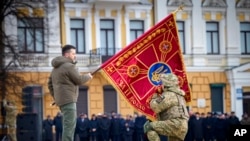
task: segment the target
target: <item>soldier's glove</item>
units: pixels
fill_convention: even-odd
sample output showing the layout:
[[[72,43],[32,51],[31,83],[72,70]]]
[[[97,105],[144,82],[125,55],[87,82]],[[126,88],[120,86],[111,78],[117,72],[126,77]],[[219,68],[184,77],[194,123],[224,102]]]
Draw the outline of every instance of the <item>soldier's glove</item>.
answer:
[[[150,123],[152,122],[148,121],[144,124],[144,133],[146,133],[150,130],[152,130],[152,127]]]
[[[151,98],[152,99],[156,99],[158,96],[158,94],[156,93],[154,93]]]

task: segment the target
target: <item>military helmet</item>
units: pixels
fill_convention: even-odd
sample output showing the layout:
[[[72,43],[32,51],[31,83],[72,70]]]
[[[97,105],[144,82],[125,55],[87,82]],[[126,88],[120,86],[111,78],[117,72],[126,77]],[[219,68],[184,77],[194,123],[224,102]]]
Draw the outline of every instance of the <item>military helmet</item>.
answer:
[[[167,87],[169,87],[178,86],[179,82],[178,78],[175,74],[171,73],[166,73],[168,74],[161,74],[160,76],[160,80],[161,80],[163,85]]]

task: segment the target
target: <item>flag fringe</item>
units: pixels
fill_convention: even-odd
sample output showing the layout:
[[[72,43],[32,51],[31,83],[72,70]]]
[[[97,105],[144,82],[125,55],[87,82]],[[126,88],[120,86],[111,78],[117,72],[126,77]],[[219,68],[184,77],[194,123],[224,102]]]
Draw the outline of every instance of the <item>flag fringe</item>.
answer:
[[[173,12],[172,12],[174,16],[173,17],[175,22],[175,26],[177,29],[178,32],[178,27],[176,21],[177,21],[176,18],[176,13],[180,11],[182,11],[184,6],[182,4],[181,7],[180,5],[178,9],[177,9]],[[186,67],[184,63],[184,60],[183,55],[180,55],[182,61],[181,61],[183,68],[184,71],[188,81],[188,75],[186,74],[187,70],[186,72]],[[190,101],[186,101],[188,107],[189,106],[191,105],[192,96],[191,98],[191,91],[188,92],[190,92],[189,97],[190,95]],[[178,44],[180,48],[180,53],[182,53],[182,49],[179,41],[178,40]],[[189,83],[188,86],[189,90],[191,90],[190,87]],[[179,39],[179,34],[177,31],[178,35],[177,33],[178,37],[179,40],[180,38]]]

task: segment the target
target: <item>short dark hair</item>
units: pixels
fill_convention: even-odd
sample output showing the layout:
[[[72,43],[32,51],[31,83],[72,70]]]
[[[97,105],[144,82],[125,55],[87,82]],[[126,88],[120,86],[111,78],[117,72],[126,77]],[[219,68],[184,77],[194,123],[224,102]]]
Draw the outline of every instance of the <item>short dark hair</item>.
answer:
[[[75,49],[77,48],[72,45],[66,44],[68,45],[64,45],[62,49],[62,55],[64,55],[67,51],[68,53],[70,49]]]

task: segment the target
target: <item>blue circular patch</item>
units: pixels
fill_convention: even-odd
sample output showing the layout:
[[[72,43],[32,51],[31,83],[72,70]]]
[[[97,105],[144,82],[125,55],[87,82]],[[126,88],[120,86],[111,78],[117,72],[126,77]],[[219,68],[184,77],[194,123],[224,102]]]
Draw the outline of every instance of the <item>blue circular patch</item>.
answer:
[[[159,74],[167,73],[171,73],[172,71],[170,67],[166,64],[162,62],[158,62],[153,64],[152,64],[149,69],[148,73],[148,77],[151,83],[156,86],[160,85],[163,83],[160,80],[159,76],[161,75]]]

